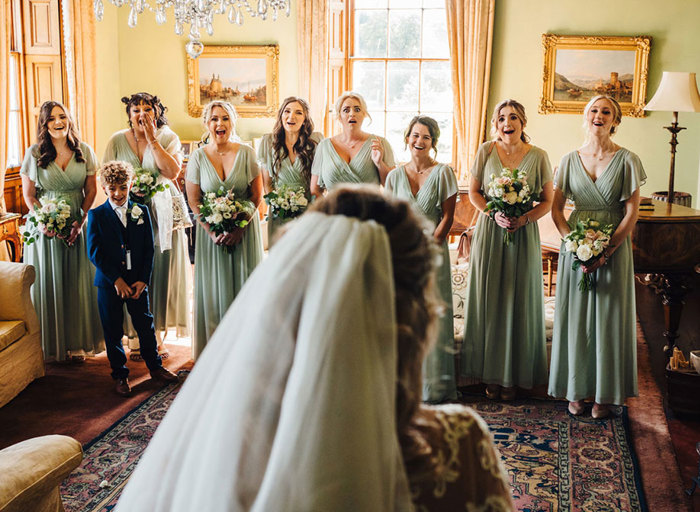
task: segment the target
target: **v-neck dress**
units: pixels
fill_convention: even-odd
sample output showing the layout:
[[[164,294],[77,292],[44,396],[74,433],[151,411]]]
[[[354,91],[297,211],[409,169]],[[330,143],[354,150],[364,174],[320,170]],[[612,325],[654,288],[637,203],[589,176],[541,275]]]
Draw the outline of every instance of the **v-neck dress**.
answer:
[[[155,246],[153,268],[149,291],[150,305],[156,331],[164,331],[174,327],[177,337],[189,337],[191,330],[191,319],[188,294],[192,284],[191,268],[187,251],[187,239],[184,230],[173,230],[171,250],[160,251],[160,240],[156,208],[149,206]],[[161,176],[150,146],[145,149],[142,163],[130,146],[126,137],[127,130],[121,130],[113,135],[108,142],[104,154],[104,161],[115,160],[129,162],[135,169],[140,167],[159,174],[164,183],[169,185],[164,194],[174,194],[178,192],[172,181]],[[180,139],[167,125],[158,130],[157,138],[162,147],[180,162],[182,158]],[[129,348],[138,349],[138,341],[128,313],[125,308],[125,330],[129,338]]]
[[[72,247],[68,247],[60,240],[39,235],[34,243],[24,247],[24,262],[35,266],[36,278],[31,290],[32,300],[39,318],[43,351],[46,359],[62,361],[71,356],[93,355],[105,349],[97,302],[97,290],[93,285],[95,270],[88,257],[84,229]],[[20,172],[35,184],[37,200],[63,198],[71,204],[71,218],[79,220],[82,214],[81,207],[84,197],[84,184],[87,176],[95,175],[97,162],[93,149],[84,143],[80,143],[85,162],[78,162],[73,155],[64,171],[53,161],[45,169],[38,166],[39,149],[35,144],[27,150]]]
[[[304,178],[302,174],[302,164],[301,159],[297,157],[293,164],[288,156],[278,163],[278,168],[275,167],[275,155],[273,144],[272,134],[265,134],[262,139],[258,151],[258,161],[267,171],[271,178],[273,183],[273,187],[284,185],[290,187],[298,188],[300,187],[304,189],[306,198],[311,201],[311,196],[309,184]],[[291,219],[285,219],[273,218],[271,214],[268,217],[268,233],[270,242],[274,241],[275,235],[279,228]],[[323,139],[322,134],[314,131],[309,138],[317,144]]]
[[[438,402],[451,399],[457,399],[454,350],[454,331],[451,282],[451,267],[447,240],[441,244],[442,261],[436,272],[436,281],[439,293],[445,307],[443,315],[440,320],[437,341],[434,347],[424,360],[423,367],[423,401]],[[437,164],[431,171],[418,192],[414,195],[404,166],[397,167],[389,173],[385,184],[387,193],[408,201],[435,226],[439,223],[443,216],[442,203],[458,193],[457,181],[451,168],[443,164]]]
[[[607,262],[592,274],[594,289],[588,292],[578,291],[578,282],[582,275],[582,270],[572,270],[573,255],[565,250],[562,242],[558,263],[557,284],[549,388],[550,395],[573,401],[593,397],[598,404],[623,404],[625,399],[637,395],[636,332],[636,311],[631,237],[628,236]],[[576,150],[563,157],[556,177],[555,186],[568,198],[574,200],[575,208],[568,221],[570,227],[580,220],[591,219],[617,227],[624,217],[624,203],[647,179],[639,156],[621,147],[595,182],[586,171]]]
[[[380,179],[378,170],[371,158],[371,143],[374,138],[378,138],[384,149],[383,161],[390,168],[394,168],[395,164],[393,151],[388,141],[382,137],[370,135],[358,152],[348,163],[337,152],[330,138],[322,140],[317,147],[312,168],[312,174],[318,176],[318,185],[329,190],[338,184],[347,183],[356,184],[360,183],[379,184]]]
[[[256,211],[245,230],[241,242],[233,246],[233,251],[229,253],[221,246],[215,244],[201,225],[197,223],[195,255],[194,323],[193,349],[195,358],[199,355],[212,335],[231,304],[254,269],[262,261],[263,251],[259,219]],[[197,149],[190,157],[187,168],[186,180],[200,187],[202,194],[217,191],[223,186],[225,190],[233,190],[236,198],[243,199],[250,199],[250,184],[260,173],[254,149],[241,143],[231,172],[223,182],[202,148]]]
[[[541,249],[538,225],[535,221],[515,231],[510,245],[504,244],[503,237],[505,230],[483,212],[478,219],[472,245],[466,295],[464,341],[462,346],[461,373],[471,381],[508,387],[517,386],[528,389],[547,382],[547,364],[544,316],[544,300]],[[545,184],[552,181],[551,166],[546,152],[533,145],[517,168],[526,172],[528,183],[533,194],[540,195]],[[503,168],[495,146],[489,153],[492,143],[486,142],[480,146],[470,174],[481,184],[481,191],[487,191],[493,174],[498,178]]]

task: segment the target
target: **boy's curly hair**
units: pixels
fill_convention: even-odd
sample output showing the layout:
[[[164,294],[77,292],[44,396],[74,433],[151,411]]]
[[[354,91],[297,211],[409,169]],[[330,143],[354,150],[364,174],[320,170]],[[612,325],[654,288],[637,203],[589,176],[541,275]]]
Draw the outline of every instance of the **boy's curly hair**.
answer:
[[[103,186],[112,185],[117,185],[125,183],[133,179],[134,175],[134,171],[132,165],[124,161],[109,161],[102,164],[98,171],[99,179]]]

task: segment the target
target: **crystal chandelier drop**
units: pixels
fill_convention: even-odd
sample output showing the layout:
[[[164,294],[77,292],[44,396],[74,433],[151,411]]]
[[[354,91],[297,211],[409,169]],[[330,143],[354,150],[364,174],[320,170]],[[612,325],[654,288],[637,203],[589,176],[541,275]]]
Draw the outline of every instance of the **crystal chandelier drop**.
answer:
[[[182,36],[184,32],[184,25],[190,25],[189,37],[190,41],[186,44],[186,51],[191,58],[196,58],[203,52],[203,45],[200,40],[201,34],[199,29],[205,29],[209,36],[213,35],[213,15],[227,13],[228,22],[243,25],[243,11],[247,12],[250,17],[258,17],[263,20],[267,19],[270,11],[272,20],[277,20],[278,10],[284,10],[286,16],[290,16],[290,8],[291,0],[257,0],[257,9],[253,9],[248,0],[153,0],[155,7],[150,6],[149,0],[109,0],[113,5],[120,7],[126,4],[130,9],[128,24],[131,29],[137,25],[138,16],[147,9],[155,12],[156,23],[163,25],[167,20],[166,10],[172,7],[175,21],[175,33]],[[92,0],[97,21],[101,21],[103,17],[104,7],[102,0]]]

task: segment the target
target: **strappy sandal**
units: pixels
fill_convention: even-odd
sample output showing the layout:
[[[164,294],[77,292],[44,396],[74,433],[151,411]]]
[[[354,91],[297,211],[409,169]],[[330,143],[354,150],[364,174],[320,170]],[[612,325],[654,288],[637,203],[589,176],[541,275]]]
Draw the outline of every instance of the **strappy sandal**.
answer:
[[[129,355],[129,359],[132,361],[137,361],[135,362],[143,361],[143,359],[141,355],[140,350],[136,349],[132,349]]]
[[[486,397],[491,400],[498,400],[500,397],[501,386],[493,384],[489,384],[486,388],[485,393]]]

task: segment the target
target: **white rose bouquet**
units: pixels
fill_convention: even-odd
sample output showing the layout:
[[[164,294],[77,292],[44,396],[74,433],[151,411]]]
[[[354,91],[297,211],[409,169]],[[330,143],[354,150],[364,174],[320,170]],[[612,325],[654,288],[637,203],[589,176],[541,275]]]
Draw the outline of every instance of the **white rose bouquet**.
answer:
[[[232,231],[236,228],[242,228],[246,226],[254,214],[256,209],[252,202],[245,200],[236,200],[232,190],[226,191],[223,186],[217,191],[203,194],[199,206],[199,217],[209,224],[211,230],[217,235],[227,233]],[[223,246],[230,253],[234,249],[229,246]]]
[[[605,249],[609,246],[613,228],[612,224],[601,226],[600,222],[588,219],[585,221],[578,221],[574,229],[567,235],[563,239],[565,246],[565,250],[572,253],[574,257],[572,265],[572,270],[577,270],[583,265],[590,265],[604,253]],[[579,290],[583,292],[591,290],[593,286],[591,275],[584,272],[578,284]]]
[[[55,237],[61,239],[66,246],[69,246],[66,240],[70,236],[72,228],[71,211],[71,206],[67,200],[61,197],[50,199],[40,199],[41,207],[35,207],[27,216],[28,221],[27,226],[28,228],[23,234],[25,238],[25,243],[29,245],[35,242],[39,234],[51,238]],[[30,223],[34,226],[32,230],[31,228]]]
[[[531,210],[535,199],[531,193],[527,180],[526,172],[514,169],[503,168],[500,175],[491,174],[491,181],[487,193],[487,203],[484,211],[489,214],[493,213],[500,212],[509,217],[519,217]],[[504,235],[504,243],[509,244],[512,240],[512,233],[507,231]]]
[[[158,192],[164,191],[170,185],[162,183],[158,183],[158,174],[139,167],[134,169],[134,176],[130,193],[131,200],[142,204],[147,202]]]
[[[264,196],[265,201],[271,207],[272,218],[287,219],[296,217],[302,214],[306,209],[309,203],[303,187],[293,187],[281,185]]]

